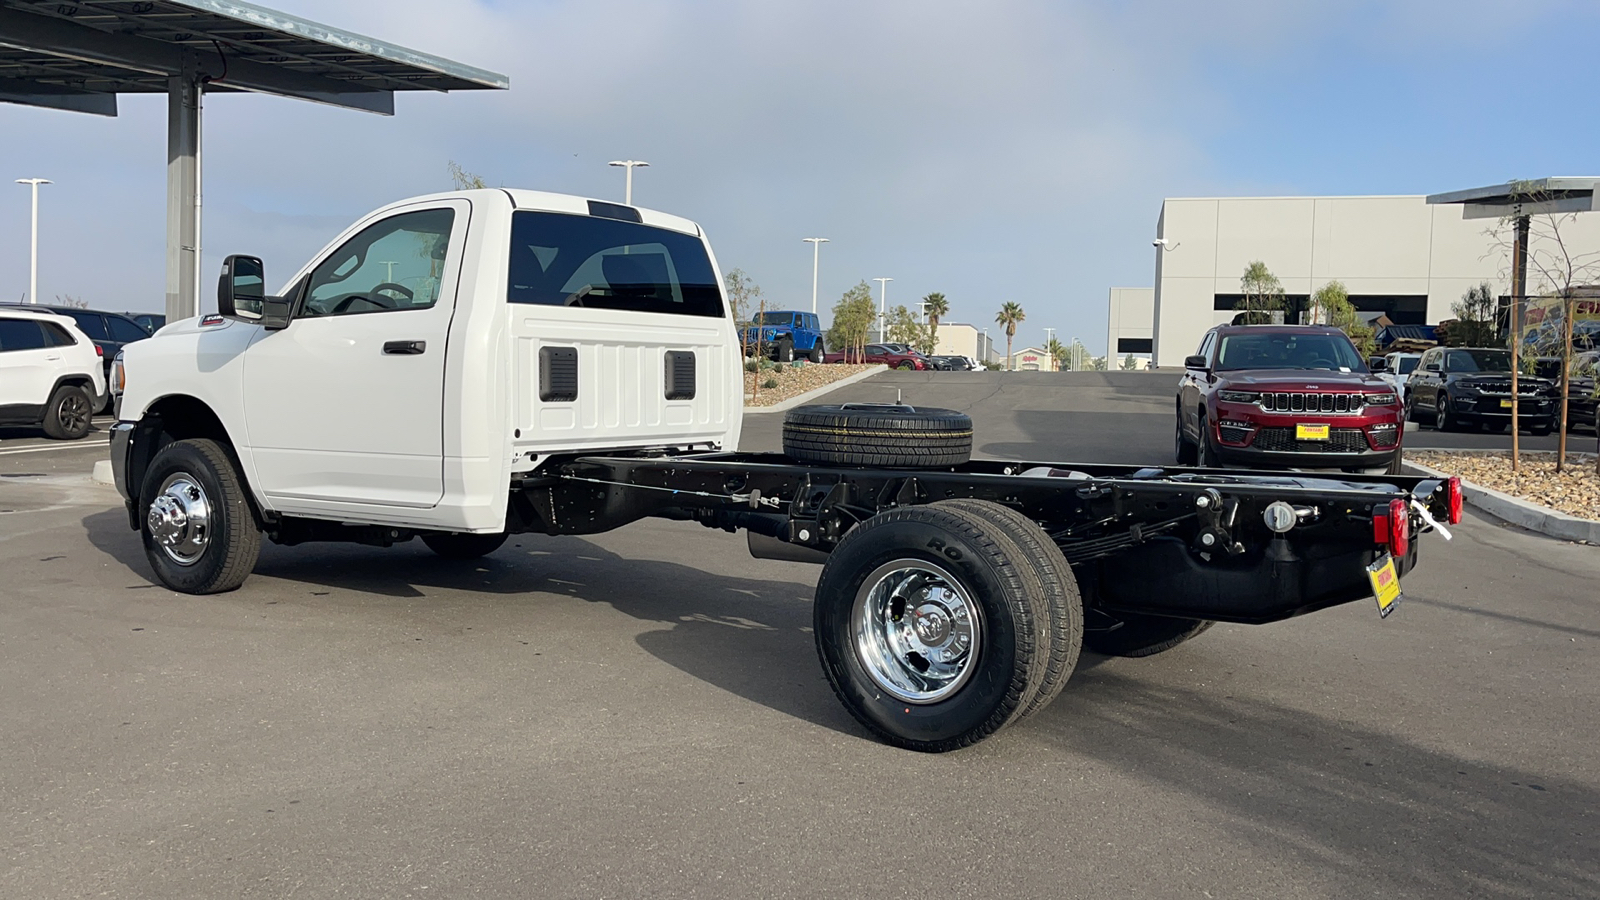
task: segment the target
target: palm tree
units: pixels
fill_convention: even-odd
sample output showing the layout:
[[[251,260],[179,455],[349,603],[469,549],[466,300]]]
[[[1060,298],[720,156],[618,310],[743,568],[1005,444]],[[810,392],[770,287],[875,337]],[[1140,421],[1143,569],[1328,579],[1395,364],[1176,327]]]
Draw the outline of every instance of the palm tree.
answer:
[[[1068,351],[1067,347],[1061,344],[1058,339],[1051,338],[1043,348],[1051,357],[1056,371],[1061,371],[1064,363],[1068,362]]]
[[[996,323],[1004,327],[1007,340],[1007,356],[1006,369],[1010,370],[1012,366],[1012,345],[1018,324],[1025,320],[1025,312],[1019,304],[1013,301],[1006,301],[996,316]]]
[[[944,294],[937,292],[933,292],[923,298],[924,308],[928,323],[935,328],[939,325],[942,317],[949,314],[950,308]]]

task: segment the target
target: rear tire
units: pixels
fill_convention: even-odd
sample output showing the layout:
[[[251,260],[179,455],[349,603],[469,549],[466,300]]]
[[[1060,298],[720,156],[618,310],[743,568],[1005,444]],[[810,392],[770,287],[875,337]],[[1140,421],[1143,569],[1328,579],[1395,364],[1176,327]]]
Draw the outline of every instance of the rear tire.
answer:
[[[1044,676],[1037,692],[1022,711],[1020,718],[1027,718],[1050,704],[1064,688],[1076,666],[1082,647],[1084,617],[1081,597],[1075,576],[1057,545],[1037,523],[1021,512],[998,503],[975,499],[938,501],[933,506],[959,509],[973,513],[984,519],[1002,523],[1008,527],[1008,537],[1012,539],[1044,588],[1048,617],[1039,629],[1039,656],[1046,661]]]
[[[1038,655],[1037,631],[1047,613],[1043,588],[1013,541],[997,537],[996,525],[961,509],[923,505],[882,512],[851,530],[828,558],[815,591],[814,634],[823,670],[838,699],[864,727],[891,745],[923,752],[946,752],[975,744],[1014,721],[1039,690],[1046,662]]]
[[[424,544],[438,556],[452,560],[468,560],[477,559],[494,552],[502,546],[509,537],[505,532],[487,534],[467,533],[448,533],[440,532],[421,535]]]
[[[971,458],[972,422],[966,414],[946,409],[918,408],[895,404],[847,404],[800,406],[786,413],[783,428],[783,450],[788,457],[804,463],[902,468],[940,468],[963,464]]]
[[[1086,630],[1082,641],[1085,647],[1096,653],[1109,656],[1140,658],[1150,656],[1169,650],[1209,629],[1214,623],[1208,620],[1191,619],[1127,613],[1100,613],[1095,619],[1113,626],[1120,622],[1119,627]]]
[[[237,589],[252,572],[260,552],[260,533],[243,484],[230,454],[220,443],[205,438],[173,442],[160,450],[149,465],[139,492],[140,529],[146,555],[158,579],[171,590],[198,595],[221,593]]]
[[[47,436],[59,440],[79,440],[89,432],[94,411],[94,400],[83,387],[75,385],[62,385],[56,389],[48,401],[42,426]]]

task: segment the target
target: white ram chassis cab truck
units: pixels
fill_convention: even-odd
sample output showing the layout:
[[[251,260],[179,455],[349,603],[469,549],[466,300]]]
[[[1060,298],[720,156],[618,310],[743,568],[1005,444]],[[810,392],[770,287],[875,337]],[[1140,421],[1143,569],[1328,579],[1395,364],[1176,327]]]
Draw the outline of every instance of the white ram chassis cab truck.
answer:
[[[206,595],[237,589],[253,569],[263,536],[279,544],[346,540],[384,547],[418,538],[446,560],[491,554],[513,533],[592,534],[654,516],[746,532],[752,556],[821,562],[813,629],[824,670],[839,699],[864,726],[893,745],[936,752],[968,746],[1047,705],[1067,681],[1081,649],[1137,657],[1169,649],[1220,621],[1265,623],[1369,597],[1385,616],[1399,600],[1399,579],[1417,563],[1419,535],[1460,519],[1458,482],[1398,476],[1338,476],[971,459],[972,421],[962,413],[892,404],[810,405],[786,414],[783,453],[738,453],[743,398],[741,349],[713,252],[697,224],[665,213],[571,196],[520,190],[476,190],[418,197],[380,208],[354,223],[269,296],[261,259],[230,255],[218,283],[218,314],[173,323],[119,354],[112,377],[118,398],[110,452],[117,485],[158,580],[174,590]]]

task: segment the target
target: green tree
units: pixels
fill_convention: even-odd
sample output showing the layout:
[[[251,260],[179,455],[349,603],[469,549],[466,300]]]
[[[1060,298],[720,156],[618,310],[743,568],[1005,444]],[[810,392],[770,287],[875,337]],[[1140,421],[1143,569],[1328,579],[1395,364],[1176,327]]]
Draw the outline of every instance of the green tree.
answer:
[[[1497,304],[1491,284],[1486,281],[1469,288],[1451,307],[1456,319],[1441,324],[1440,342],[1448,346],[1477,347],[1494,346],[1497,330],[1495,321]]]
[[[1004,328],[1007,339],[1007,358],[1005,367],[1009,371],[1012,367],[1012,346],[1017,327],[1026,317],[1024,310],[1019,304],[1013,301],[1008,301],[1003,304],[996,317],[996,322]]]
[[[1344,331],[1351,339],[1363,357],[1370,356],[1376,352],[1375,332],[1365,323],[1349,298],[1348,292],[1341,282],[1334,280],[1319,288],[1312,296],[1313,307],[1327,323]]]
[[[1253,261],[1246,268],[1241,278],[1241,298],[1235,305],[1235,309],[1246,313],[1245,324],[1263,324],[1271,321],[1271,312],[1283,310],[1285,305],[1285,293],[1280,281],[1262,261]]]
[[[931,354],[937,352],[938,340],[938,329],[943,317],[949,314],[950,306],[944,294],[937,292],[932,292],[923,298],[924,310],[926,321],[925,327],[924,344],[920,347],[926,353]]]
[[[925,337],[923,327],[906,305],[900,305],[890,309],[886,319],[887,341],[906,344],[920,349]]]
[[[1131,371],[1137,368],[1135,356],[1131,352],[1126,354],[1120,365],[1120,369],[1126,371]]]
[[[1068,348],[1057,339],[1052,337],[1043,348],[1051,357],[1056,371],[1070,370],[1070,361]]]
[[[454,187],[458,190],[481,189],[489,187],[481,176],[464,171],[453,159],[447,162],[449,171]]]
[[[844,293],[833,309],[832,322],[826,338],[827,346],[847,353],[847,359],[852,358],[860,361],[868,335],[876,319],[876,307],[872,299],[870,287],[863,281]]]
[[[762,290],[749,275],[739,268],[734,268],[725,274],[724,278],[728,299],[736,322],[743,323],[750,321],[749,317],[763,295]]]

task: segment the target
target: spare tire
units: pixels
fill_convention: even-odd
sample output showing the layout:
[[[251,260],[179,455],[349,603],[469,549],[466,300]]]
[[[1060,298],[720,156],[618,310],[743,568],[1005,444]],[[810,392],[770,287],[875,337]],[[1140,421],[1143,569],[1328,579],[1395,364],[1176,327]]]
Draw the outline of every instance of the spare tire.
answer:
[[[969,415],[948,409],[918,408],[900,404],[855,404],[799,406],[786,414],[783,430],[783,452],[797,462],[906,468],[934,468],[960,465],[970,460],[973,431]]]

